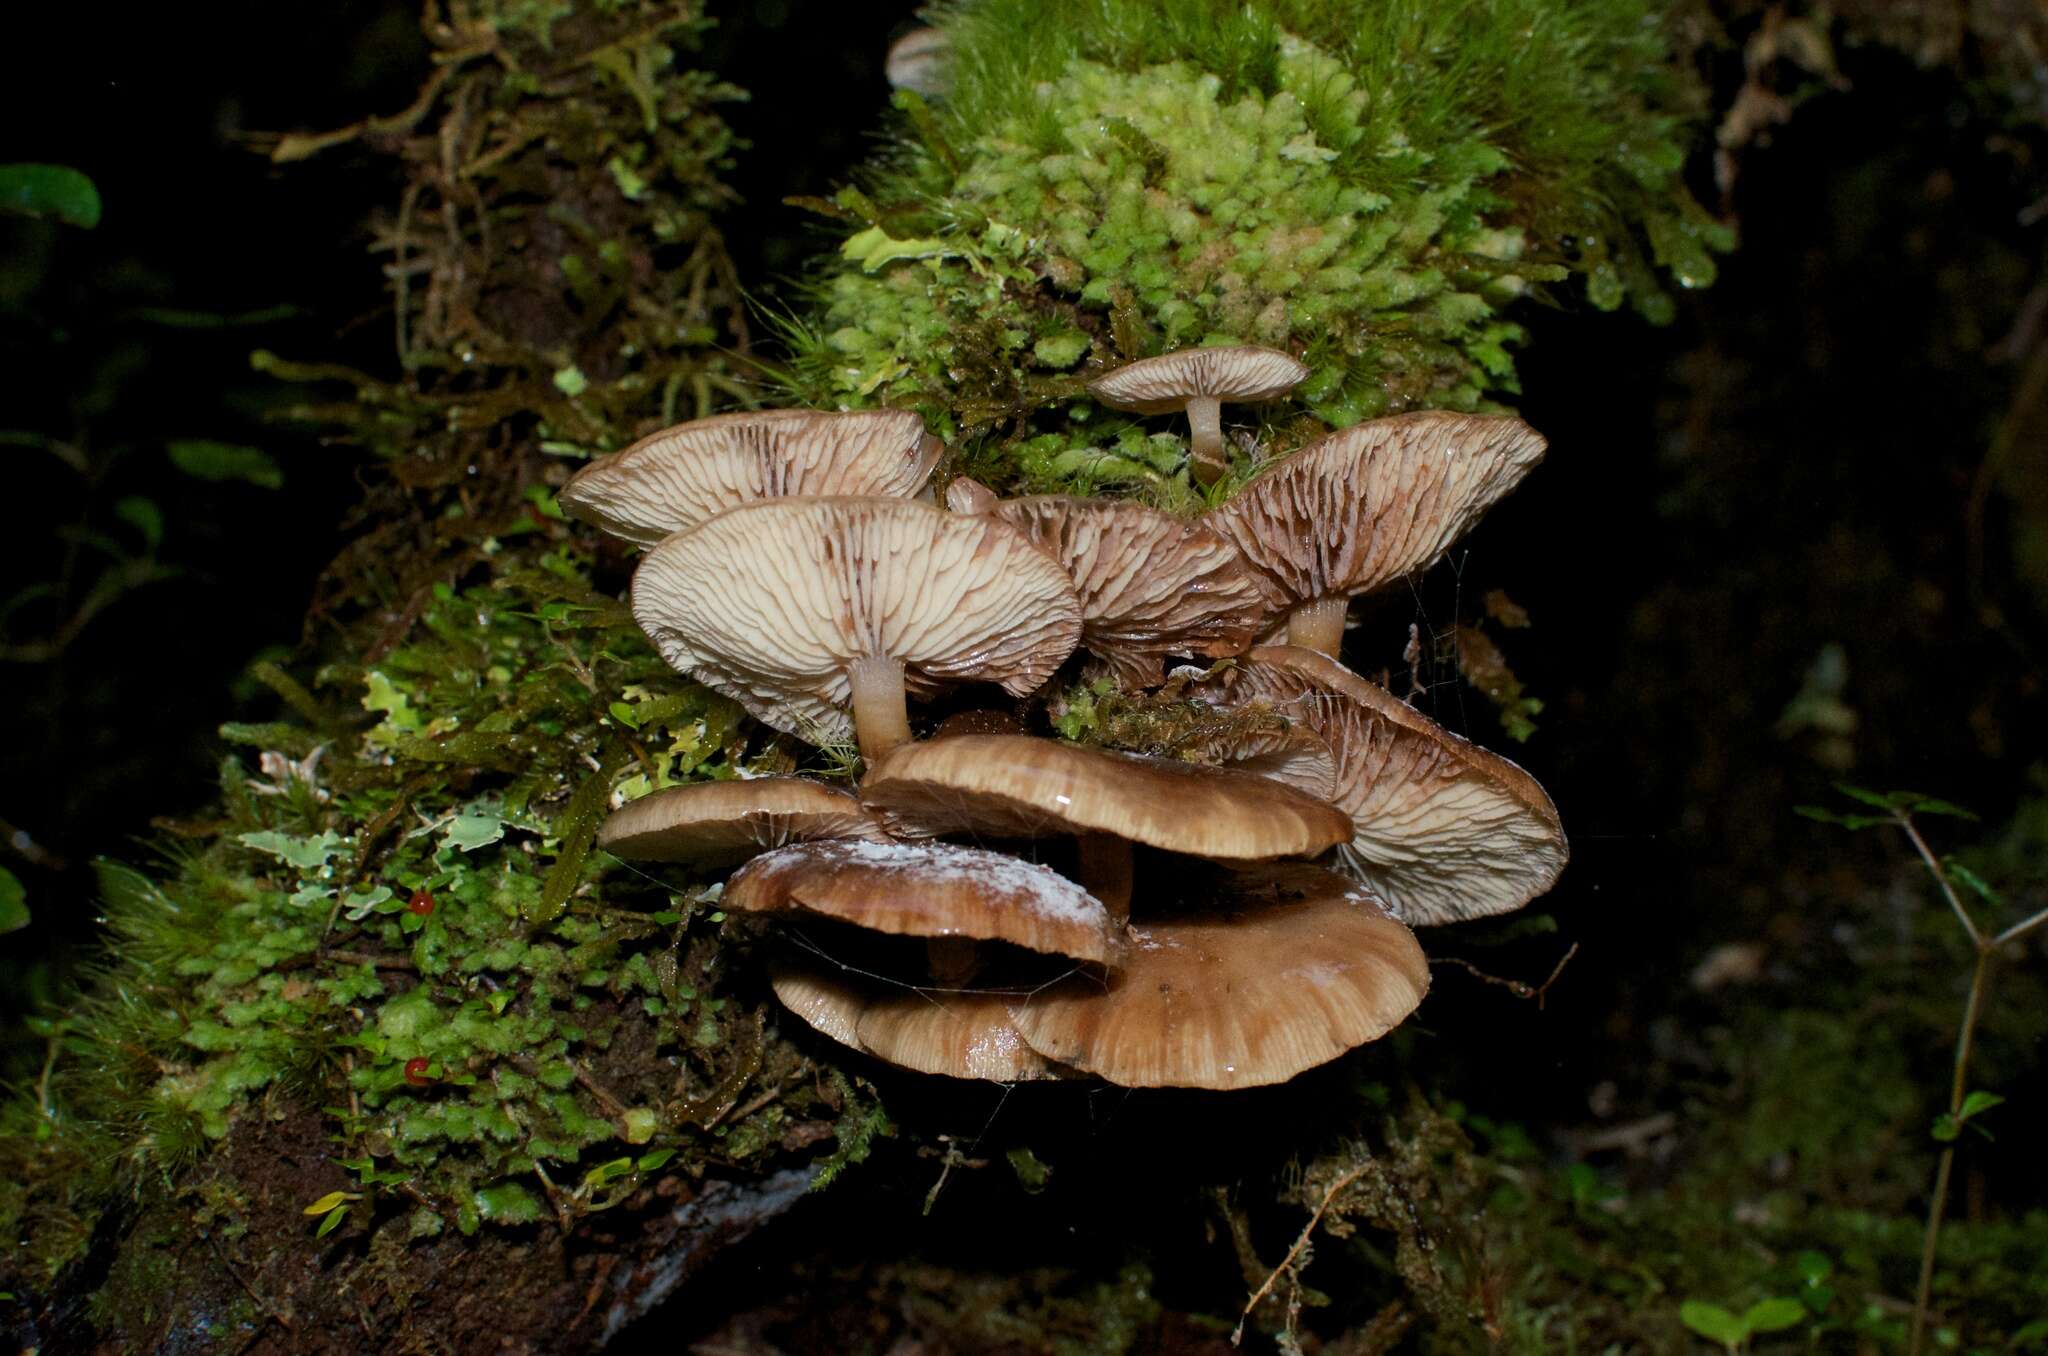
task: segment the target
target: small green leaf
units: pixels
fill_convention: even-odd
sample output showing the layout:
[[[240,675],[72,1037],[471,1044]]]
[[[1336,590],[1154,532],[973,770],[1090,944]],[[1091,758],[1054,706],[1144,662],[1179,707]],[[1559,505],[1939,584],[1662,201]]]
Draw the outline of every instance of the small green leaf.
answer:
[[[340,1190],[329,1192],[302,1209],[302,1213],[307,1216],[323,1215],[336,1210],[352,1200],[360,1199],[358,1194]]]
[[[1941,863],[1946,874],[1965,885],[1987,903],[1997,906],[2004,904],[2001,893],[1976,872],[1953,857],[1945,857]]]
[[[271,830],[247,832],[237,836],[237,840],[247,846],[271,855],[304,872],[317,870],[325,866],[344,841],[330,829],[315,837],[294,836]]]
[[[444,827],[442,837],[443,847],[468,852],[499,841],[505,836],[505,822],[497,816],[486,814],[457,814]]]
[[[1931,1131],[1932,1136],[1935,1140],[1946,1143],[1954,1141],[1960,1134],[1961,1124],[1956,1117],[1949,1113],[1943,1113],[1935,1119]]]
[[[135,528],[144,541],[145,551],[154,553],[161,544],[163,533],[163,517],[160,509],[152,500],[141,496],[128,496],[118,501],[114,506],[113,512],[117,518]]]
[[[25,902],[25,888],[16,876],[6,868],[0,866],[0,934],[16,931],[26,927],[31,921],[31,914]]]
[[[1975,821],[1980,817],[1972,810],[1945,800],[1921,796],[1909,796],[1905,808],[1914,813],[1941,815]],[[1898,793],[1905,796],[1909,793]]]
[[[52,217],[65,224],[91,230],[101,220],[102,202],[96,187],[88,176],[70,167],[39,164],[0,164],[0,211],[34,217]]]
[[[936,238],[894,239],[878,226],[872,226],[847,238],[840,248],[842,256],[861,265],[864,272],[873,273],[892,261],[956,256],[959,252]]]
[[[1794,1270],[1806,1284],[1816,1285],[1828,1279],[1833,1274],[1833,1263],[1824,1253],[1808,1250],[1796,1255],[1793,1262]]]
[[[1006,1156],[1021,1188],[1028,1194],[1036,1194],[1044,1190],[1052,1169],[1041,1161],[1028,1146],[1019,1146],[1009,1150]]]
[[[1710,1340],[1732,1347],[1746,1340],[1750,1332],[1742,1320],[1726,1308],[1709,1302],[1688,1299],[1680,1307],[1680,1320],[1688,1329]]]
[[[610,704],[609,711],[613,718],[626,727],[634,729],[639,729],[639,722],[636,716],[632,705],[623,701],[615,701]]]
[[[1794,1297],[1773,1297],[1755,1303],[1743,1315],[1742,1322],[1750,1333],[1782,1331],[1796,1326],[1807,1319],[1806,1308]]]
[[[624,1129],[622,1137],[627,1143],[636,1145],[648,1143],[654,1136],[658,1123],[657,1115],[653,1110],[646,1108],[633,1108],[626,1111],[622,1118]]]
[[[1850,798],[1875,807],[1888,810],[1901,808],[1905,802],[1914,799],[1913,793],[1896,792],[1882,793],[1844,782],[1837,782],[1833,785],[1839,793]]]
[[[348,1214],[348,1206],[343,1206],[325,1214],[315,1232],[315,1238],[325,1237],[339,1226]]]
[[[673,1157],[676,1151],[669,1148],[663,1148],[641,1155],[636,1161],[637,1170],[643,1172],[655,1171],[668,1163]]]
[[[1980,1114],[2004,1103],[2006,1099],[1998,1094],[1983,1090],[1973,1090],[1966,1095],[1960,1107],[1959,1116],[1961,1120],[1967,1121]]]
[[[556,388],[572,399],[584,393],[588,387],[588,380],[578,367],[572,365],[556,370],[551,377]]]
[[[1806,818],[1855,830],[1891,824],[1895,822],[1890,816],[1875,816],[1840,813],[1816,806],[1803,805],[1794,807],[1796,813]]]
[[[199,479],[215,482],[238,481],[273,490],[281,488],[285,482],[283,472],[267,453],[257,448],[211,440],[173,440],[166,445],[169,458],[178,469]]]
[[[509,1181],[495,1184],[476,1193],[475,1206],[477,1215],[484,1219],[502,1223],[519,1224],[535,1222],[543,1218],[543,1206],[523,1185]]]
[[[633,1170],[633,1160],[629,1158],[619,1158],[596,1166],[589,1170],[584,1176],[583,1185],[592,1188],[599,1187],[619,1178],[629,1175]]]

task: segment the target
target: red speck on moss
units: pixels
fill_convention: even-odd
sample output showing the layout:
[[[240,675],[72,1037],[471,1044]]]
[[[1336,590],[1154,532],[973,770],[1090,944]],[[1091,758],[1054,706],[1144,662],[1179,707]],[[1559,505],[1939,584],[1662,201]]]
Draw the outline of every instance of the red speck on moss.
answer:
[[[406,1082],[413,1086],[427,1086],[434,1081],[427,1073],[431,1061],[424,1057],[416,1057],[407,1061],[403,1070],[403,1076]]]
[[[434,912],[435,906],[434,898],[429,891],[422,889],[413,892],[406,906],[409,912],[416,915],[425,916]]]

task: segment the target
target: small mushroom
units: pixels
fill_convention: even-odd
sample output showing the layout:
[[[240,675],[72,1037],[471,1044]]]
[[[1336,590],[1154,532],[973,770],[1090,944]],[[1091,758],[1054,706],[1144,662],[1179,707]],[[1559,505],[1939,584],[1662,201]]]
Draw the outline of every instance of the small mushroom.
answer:
[[[557,498],[565,513],[643,547],[739,504],[772,497],[803,495],[865,495],[909,497],[923,487],[944,444],[927,434],[919,414],[901,410],[832,412],[782,409],[739,412],[708,417],[666,429],[590,463],[573,476]]]
[[[1168,655],[1221,657],[1240,653],[1251,644],[1266,610],[1261,594],[1236,548],[1203,526],[1136,503],[1045,494],[1001,501],[988,511],[1022,531],[1069,570],[1084,612],[1081,646],[1104,662],[1118,685],[1135,689],[1159,684]]]
[[[770,776],[736,780],[697,782],[659,790],[626,803],[608,816],[597,834],[597,845],[627,860],[689,864],[708,868],[734,865],[765,849],[813,839],[880,839],[887,836],[854,795],[803,776]]]
[[[1258,698],[1271,701],[1322,735],[1336,756],[1337,786],[1334,801],[1353,818],[1354,836],[1334,853],[1334,865],[1384,899],[1404,921],[1420,927],[1510,912],[1551,888],[1568,860],[1568,846],[1554,805],[1538,783],[1520,767],[1445,730],[1388,692],[1321,654],[1296,647],[1257,648],[1212,681],[1210,690],[1227,699]]]
[[[935,939],[1006,942],[1024,948],[1103,965],[1116,965],[1124,948],[1119,931],[1102,904],[1077,885],[1049,869],[1002,853],[946,844],[857,841],[817,841],[781,847],[756,857],[729,878],[720,904],[727,909],[754,912],[801,910],[835,918],[874,931]]]
[[[1185,411],[1191,427],[1190,468],[1201,484],[1213,483],[1227,470],[1220,425],[1220,403],[1260,403],[1282,396],[1306,379],[1310,369],[1287,354],[1259,346],[1224,346],[1185,349],[1130,363],[1091,382],[1087,388],[1094,397],[1112,408],[1153,415]]]
[[[916,1071],[954,1077],[1009,1082],[1059,1077],[1062,1073],[1028,1047],[1009,1022],[1010,995],[998,992],[933,992],[917,989],[884,990],[871,981],[829,976],[812,966],[783,964],[770,971],[773,990],[783,1005],[821,1033],[842,1044]]]
[[[801,496],[742,505],[667,538],[647,553],[634,576],[631,601],[636,619],[669,664],[726,694],[768,725],[819,743],[857,737],[862,755],[872,760],[909,738],[907,695],[928,695],[943,683],[987,680],[1020,697],[1042,685],[1074,649],[1080,634],[1080,606],[1065,572],[1014,528],[984,516],[959,515],[903,499]]]
[[[1352,838],[1349,821],[1341,812],[1280,783],[1250,773],[1092,748],[1029,736],[968,735],[900,747],[871,766],[861,789],[862,800],[899,834],[977,833],[998,837],[1077,836],[1081,882],[1118,917],[1127,915],[1131,884],[1131,842],[1209,859],[1243,861],[1316,854]]]
[[[949,59],[950,44],[945,32],[933,27],[921,26],[906,31],[890,45],[885,60],[885,76],[892,89],[908,90],[927,97],[942,97],[950,87]]]
[[[1360,423],[1282,457],[1205,519],[1238,548],[1261,581],[1271,610],[1287,616],[1287,642],[1335,656],[1340,645],[1349,600],[1429,566],[1542,458],[1546,440],[1516,418],[1427,411]]]
[[[1415,1010],[1429,986],[1428,964],[1412,933],[1355,883],[1312,867],[1286,863],[1222,876],[1207,896],[1185,901],[1196,907],[1169,920],[1135,922],[1126,966],[1106,979],[1076,976],[1012,1000],[1009,1020],[1028,1046],[1045,1058],[1126,1086],[1231,1089],[1279,1083],[1385,1034]]]
[[[970,514],[984,513],[992,509],[1001,501],[995,492],[979,481],[967,476],[956,476],[947,482],[944,499],[947,508],[955,512]]]

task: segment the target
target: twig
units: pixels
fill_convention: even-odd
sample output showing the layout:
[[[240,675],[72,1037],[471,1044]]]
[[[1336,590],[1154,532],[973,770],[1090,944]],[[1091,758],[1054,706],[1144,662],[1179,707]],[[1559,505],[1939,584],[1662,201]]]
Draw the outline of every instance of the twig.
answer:
[[[1506,988],[1518,998],[1535,999],[1540,1011],[1548,992],[1580,948],[1580,943],[1573,942],[1557,963],[1548,977],[1540,986],[1533,986],[1524,981],[1505,978],[1488,973],[1469,961],[1453,957],[1439,957],[1433,963],[1443,965],[1453,965],[1465,970],[1483,982]]]
[[[1252,1295],[1245,1307],[1231,1338],[1233,1347],[1240,1344],[1246,1322],[1283,1273],[1289,1272],[1308,1243],[1313,1232],[1336,1197],[1367,1172],[1368,1163],[1361,1162],[1336,1179],[1329,1188],[1282,1261]]]
[[[1906,809],[1894,811],[1896,822],[1904,830],[1968,934],[1976,953],[1955,1055],[1948,1114],[1952,1123],[1959,1123],[1967,1087],[1967,1071],[1973,1048],[1974,1030],[1982,1010],[1991,964],[1999,948],[2048,921],[2047,908],[1987,939],[1974,922]],[[1908,1356],[1919,1356],[1923,1349],[1939,1240],[1956,1153],[1956,1139],[1948,1141],[1940,1156],[1928,1212],[1908,1346]]]

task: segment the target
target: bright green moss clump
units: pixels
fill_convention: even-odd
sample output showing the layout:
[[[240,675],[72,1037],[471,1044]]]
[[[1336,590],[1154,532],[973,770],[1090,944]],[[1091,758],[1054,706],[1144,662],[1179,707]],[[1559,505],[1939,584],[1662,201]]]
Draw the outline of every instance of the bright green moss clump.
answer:
[[[1651,9],[1636,0],[1448,6],[1369,0],[1342,4],[993,0],[942,14],[952,45],[950,94],[931,103],[901,94],[910,136],[900,151],[825,208],[847,222],[840,262],[817,280],[818,304],[799,359],[804,394],[841,403],[911,402],[968,434],[998,429],[1011,455],[979,458],[981,473],[1052,489],[1107,480],[1160,486],[1179,466],[1179,446],[1080,397],[1085,378],[1139,356],[1207,342],[1256,342],[1301,353],[1314,369],[1300,399],[1332,427],[1412,406],[1471,408],[1516,391],[1511,350],[1524,333],[1504,309],[1533,288],[1579,275],[1593,304],[1611,309],[1629,300],[1654,320],[1671,312],[1658,272],[1686,287],[1709,282],[1727,237],[1682,186],[1687,99]]]

